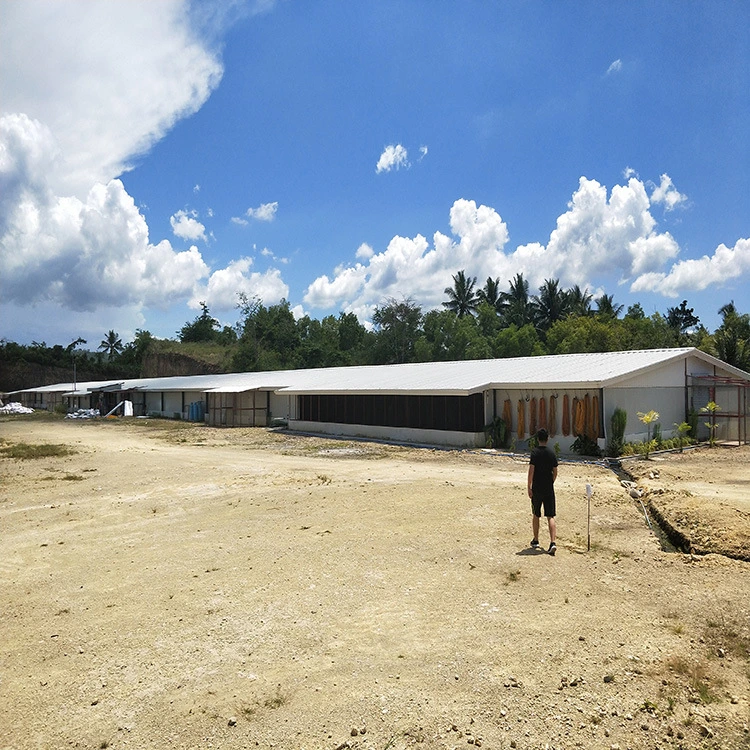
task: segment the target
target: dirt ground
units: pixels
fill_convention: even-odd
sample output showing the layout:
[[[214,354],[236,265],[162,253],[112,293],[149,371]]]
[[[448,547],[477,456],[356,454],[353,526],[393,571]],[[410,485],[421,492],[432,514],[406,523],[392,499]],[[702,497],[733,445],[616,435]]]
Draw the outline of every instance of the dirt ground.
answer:
[[[0,458],[0,748],[261,748],[381,750],[471,748],[750,748],[750,563],[706,550],[746,552],[750,547],[750,448],[700,449],[628,464],[645,496],[635,500],[607,467],[563,461],[558,480],[558,555],[530,551],[530,512],[525,490],[527,459],[479,451],[447,451],[298,436],[259,429],[220,429],[154,420],[80,421],[11,417],[0,419],[0,444],[64,444],[77,450],[70,456],[28,460]],[[663,551],[642,510],[655,507],[691,541],[695,555]],[[585,487],[594,486],[589,523]]]

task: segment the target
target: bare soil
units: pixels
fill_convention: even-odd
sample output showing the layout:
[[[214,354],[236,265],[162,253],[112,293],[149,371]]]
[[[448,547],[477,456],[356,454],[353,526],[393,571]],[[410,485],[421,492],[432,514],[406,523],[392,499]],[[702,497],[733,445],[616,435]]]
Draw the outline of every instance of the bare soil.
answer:
[[[526,459],[479,451],[448,451],[299,436],[262,429],[223,429],[153,420],[75,422],[11,416],[0,421],[1,443],[62,444],[77,449],[74,455],[31,460],[0,459],[0,748],[273,748],[401,750],[405,748],[750,748],[750,563],[727,555],[750,547],[750,448],[699,449],[629,464],[645,496],[634,500],[612,471],[594,463],[562,462],[558,482],[558,554],[531,551]],[[643,515],[650,502],[691,543],[693,554],[665,551]],[[594,487],[589,518],[585,484]]]

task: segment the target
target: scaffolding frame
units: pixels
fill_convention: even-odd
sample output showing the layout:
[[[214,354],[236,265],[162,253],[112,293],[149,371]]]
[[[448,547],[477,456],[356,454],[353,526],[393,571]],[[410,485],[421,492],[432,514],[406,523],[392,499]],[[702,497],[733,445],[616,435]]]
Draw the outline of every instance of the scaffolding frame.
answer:
[[[717,389],[736,389],[737,405],[736,411],[719,410],[711,414],[712,424],[727,424],[726,438],[720,442],[735,442],[727,437],[732,433],[731,427],[734,420],[736,420],[736,440],[739,445],[748,445],[748,391],[750,387],[750,381],[732,377],[715,375],[700,375],[690,374],[688,385],[688,403],[692,410],[699,410],[694,401],[694,388],[701,387],[708,389],[708,400],[717,403]]]

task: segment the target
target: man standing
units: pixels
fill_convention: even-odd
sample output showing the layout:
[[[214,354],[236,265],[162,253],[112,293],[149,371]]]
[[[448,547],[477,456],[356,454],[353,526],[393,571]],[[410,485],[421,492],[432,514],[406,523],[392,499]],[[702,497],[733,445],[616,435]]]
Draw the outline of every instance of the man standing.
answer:
[[[532,522],[533,538],[531,542],[531,548],[539,548],[539,532],[542,507],[547,518],[550,538],[549,555],[556,555],[556,504],[554,488],[554,483],[557,477],[558,461],[554,451],[547,446],[548,438],[548,430],[541,428],[536,434],[538,445],[532,450],[527,480],[528,492],[532,507]]]

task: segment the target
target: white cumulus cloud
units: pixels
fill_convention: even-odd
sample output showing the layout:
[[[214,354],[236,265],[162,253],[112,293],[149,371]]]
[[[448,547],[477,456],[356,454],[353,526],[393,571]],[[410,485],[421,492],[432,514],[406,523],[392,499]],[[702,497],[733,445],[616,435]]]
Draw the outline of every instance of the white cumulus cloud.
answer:
[[[677,297],[689,291],[700,291],[712,286],[722,287],[728,281],[750,273],[750,239],[739,239],[732,249],[721,243],[710,257],[706,255],[698,259],[688,259],[677,261],[668,272],[653,272],[639,276],[630,287],[632,292],[657,292],[669,297]]]
[[[262,204],[256,208],[249,208],[246,213],[248,217],[258,220],[258,221],[269,222],[273,221],[276,215],[278,208],[278,202],[271,202]]]
[[[687,196],[681,193],[677,190],[668,174],[664,173],[661,176],[659,185],[654,188],[651,195],[651,202],[664,204],[665,210],[669,211],[675,208],[679,204],[687,201]]]
[[[621,71],[623,66],[622,60],[618,58],[611,63],[607,70],[606,74],[608,75],[616,73]]]
[[[192,241],[199,240],[206,241],[205,226],[197,220],[197,213],[193,211],[189,213],[183,210],[179,210],[169,219],[174,233],[179,238]]]
[[[61,321],[67,314],[89,327],[99,311],[133,326],[143,322],[143,308],[167,308],[197,299],[223,300],[241,290],[275,300],[289,292],[276,270],[250,274],[239,261],[225,269],[211,269],[195,245],[178,253],[166,239],[152,242],[146,220],[118,177],[178,121],[199,109],[219,82],[223,68],[215,52],[196,35],[189,19],[194,7],[186,0],[99,0],[95,3],[72,3],[53,0],[30,0],[0,5],[0,177],[0,318],[5,321],[24,320],[23,309],[31,306]],[[206,231],[195,212],[177,211],[170,219],[175,236],[191,242],[206,240]],[[225,291],[234,282],[237,289]]]
[[[59,145],[59,156],[47,177],[52,190],[84,198],[94,182],[105,183],[123,173],[134,157],[145,152],[180,119],[198,110],[221,80],[222,66],[216,55],[205,47],[191,30],[185,0],[128,0],[99,0],[94,3],[74,3],[45,0],[26,0],[22,3],[3,3],[0,30],[0,104],[3,113],[22,113],[46,125]]]
[[[582,288],[599,289],[615,281],[620,283],[629,281],[638,287],[668,292],[672,283],[679,286],[689,282],[680,262],[670,274],[663,270],[679,256],[679,246],[670,233],[659,231],[645,183],[628,168],[625,184],[615,186],[609,191],[597,181],[582,176],[564,214],[560,215],[546,243],[534,242],[510,248],[508,227],[495,209],[464,199],[456,200],[450,211],[451,236],[435,231],[431,244],[422,234],[412,238],[394,237],[381,253],[363,243],[356,251],[356,263],[335,268],[332,274],[320,276],[309,285],[303,300],[313,308],[338,308],[355,313],[365,322],[376,307],[389,297],[410,296],[426,309],[439,308],[444,300],[444,288],[451,285],[453,274],[462,269],[476,278],[480,288],[488,277],[499,278],[502,285],[521,272],[534,290],[547,278],[558,278],[564,287],[579,284]],[[731,257],[718,251],[711,268],[713,278],[721,278],[733,264],[744,269],[746,247],[738,242]],[[661,181],[666,196],[674,189],[667,177]]]
[[[407,149],[400,144],[386,146],[384,150],[380,156],[376,166],[376,173],[387,172],[403,167],[407,168],[410,166]]]
[[[266,305],[275,304],[283,298],[288,298],[289,288],[282,280],[278,269],[270,269],[263,273],[251,272],[253,261],[249,256],[230,262],[226,268],[218,270],[212,273],[206,286],[197,287],[189,305],[197,309],[203,300],[212,309],[219,311],[235,309],[238,301],[238,293],[242,292],[250,298],[257,297]]]

